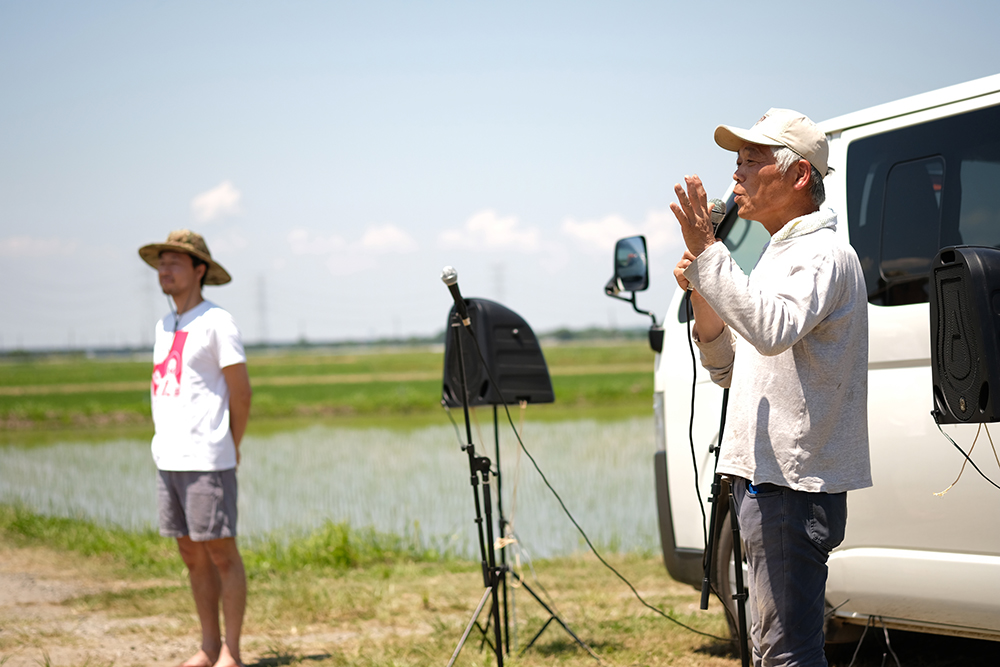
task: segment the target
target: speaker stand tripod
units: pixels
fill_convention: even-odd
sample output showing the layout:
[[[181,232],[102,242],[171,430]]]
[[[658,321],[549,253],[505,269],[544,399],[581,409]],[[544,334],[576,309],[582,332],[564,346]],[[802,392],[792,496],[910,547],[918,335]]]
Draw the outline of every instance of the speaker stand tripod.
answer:
[[[492,522],[490,484],[490,460],[486,457],[476,455],[472,439],[464,361],[461,344],[461,321],[456,313],[451,324],[457,348],[461,379],[461,390],[466,432],[466,444],[461,448],[467,453],[470,472],[470,482],[473,489],[475,512],[482,571],[485,590],[476,609],[451,657],[447,667],[453,666],[473,627],[478,625],[478,618],[488,599],[492,599],[491,617],[493,622],[494,636],[492,647],[499,667],[503,667],[504,654],[500,622],[500,607],[498,603],[498,583],[500,579],[500,569],[496,567]],[[484,628],[480,627],[486,642],[489,624]],[[482,478],[482,504],[480,500],[479,482]]]
[[[738,640],[742,667],[749,667],[749,652],[747,646],[746,621],[746,603],[748,595],[744,585],[742,563],[742,546],[736,510],[736,504],[731,484],[729,484],[728,500],[733,543],[734,563],[734,576],[736,591],[732,597],[736,602],[737,610]],[[718,506],[720,498],[723,475],[715,472],[711,489],[711,512],[704,561],[704,573],[702,585],[700,609],[707,610],[711,585],[712,565],[715,546],[716,524],[719,513]],[[729,394],[729,388],[724,389],[718,443],[712,449],[715,459],[713,469],[717,468],[726,418]],[[719,596],[725,595],[729,591],[718,591]]]
[[[536,594],[523,578],[511,569],[506,560],[506,548],[501,550],[500,576],[503,593],[503,609],[504,631],[506,652],[510,654],[510,633],[507,588],[507,572],[516,579],[519,588],[523,588],[545,611],[550,616],[540,629],[518,654],[522,655],[531,648],[553,621],[559,624],[573,640],[596,660],[600,661],[599,657],[584,641],[580,639],[549,605]],[[493,421],[495,442],[497,501],[499,517],[499,532],[501,536],[505,536],[508,523],[503,513],[500,456],[499,430],[498,419],[498,407],[493,405]]]
[[[549,616],[542,627],[520,653],[526,653],[553,621],[557,622],[572,638],[596,660],[601,660],[532,589],[517,573],[512,572],[506,561],[506,551],[501,549],[501,565],[496,564],[492,523],[492,501],[490,489],[491,463],[489,458],[476,455],[472,439],[464,361],[461,344],[461,322],[456,314],[451,323],[461,379],[461,393],[466,432],[466,444],[461,448],[468,454],[470,469],[470,482],[473,488],[477,528],[484,584],[484,592],[448,664],[452,667],[474,627],[478,628],[483,637],[483,645],[489,641],[491,624],[493,631],[492,647],[499,667],[503,667],[503,656],[510,653],[510,634],[506,575],[509,571],[524,589],[533,597]],[[498,508],[500,535],[505,533],[507,523],[502,511],[499,434],[497,405],[493,405]],[[479,624],[478,619],[489,599],[491,604],[485,626]],[[503,625],[501,629],[501,608],[498,590],[503,587]],[[480,478],[482,482],[482,502],[480,502]]]

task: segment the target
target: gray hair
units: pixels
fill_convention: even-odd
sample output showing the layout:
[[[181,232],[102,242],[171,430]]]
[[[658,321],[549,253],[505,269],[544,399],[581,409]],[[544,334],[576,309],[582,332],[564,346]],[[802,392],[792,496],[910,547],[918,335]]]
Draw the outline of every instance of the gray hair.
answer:
[[[785,146],[773,146],[772,150],[778,169],[782,175],[786,174],[789,169],[800,160],[804,158]],[[810,177],[811,193],[812,200],[817,209],[824,203],[826,195],[822,176],[816,168],[810,162],[811,173]]]

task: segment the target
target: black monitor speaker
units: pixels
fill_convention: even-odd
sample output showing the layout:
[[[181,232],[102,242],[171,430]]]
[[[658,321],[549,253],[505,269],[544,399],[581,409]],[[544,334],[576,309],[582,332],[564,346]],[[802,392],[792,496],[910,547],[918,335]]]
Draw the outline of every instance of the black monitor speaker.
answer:
[[[472,338],[464,326],[459,332],[469,394],[469,407],[506,404],[515,405],[523,400],[532,403],[552,403],[555,399],[550,377],[540,345],[531,328],[517,313],[496,302],[479,298],[465,299],[475,339],[488,366],[484,366]],[[442,398],[449,407],[462,407],[460,365],[453,327],[454,306],[449,314],[446,332],[445,359]]]
[[[932,263],[933,289],[930,298],[931,354],[935,416],[938,422],[946,424],[1000,422],[1000,289],[1000,248],[973,246],[956,246],[941,249]]]

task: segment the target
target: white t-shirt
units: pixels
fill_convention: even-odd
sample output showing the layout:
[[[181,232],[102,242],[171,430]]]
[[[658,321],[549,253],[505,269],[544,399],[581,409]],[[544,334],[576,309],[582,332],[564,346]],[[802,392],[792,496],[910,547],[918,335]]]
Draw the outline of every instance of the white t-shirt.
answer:
[[[231,314],[207,300],[180,316],[176,335],[174,314],[167,314],[157,323],[153,356],[154,364],[151,386],[151,402],[155,433],[152,442],[152,454],[158,469],[174,471],[215,471],[236,468],[236,453],[229,422],[229,391],[222,368],[246,362],[240,333]]]

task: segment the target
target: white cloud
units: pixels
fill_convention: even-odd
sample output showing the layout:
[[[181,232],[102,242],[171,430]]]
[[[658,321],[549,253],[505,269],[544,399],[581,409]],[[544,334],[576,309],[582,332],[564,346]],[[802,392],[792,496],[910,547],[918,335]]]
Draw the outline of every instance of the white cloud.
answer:
[[[231,228],[223,234],[214,234],[209,248],[214,253],[212,257],[217,257],[219,253],[235,253],[248,247],[250,243],[237,229]]]
[[[511,249],[526,252],[537,252],[541,245],[540,233],[537,228],[522,228],[516,216],[500,217],[495,210],[483,210],[470,217],[462,228],[447,230],[439,235],[439,244],[447,248],[469,248],[479,250]]]
[[[618,215],[611,215],[599,220],[577,221],[571,218],[564,220],[561,229],[564,234],[576,240],[582,245],[596,251],[610,253],[613,249],[616,241],[620,238],[638,234],[637,227]]]
[[[294,255],[325,255],[345,248],[347,244],[343,238],[336,235],[326,237],[313,235],[305,229],[298,228],[291,231],[287,238],[289,244]]]
[[[349,241],[335,234],[324,236],[310,232],[304,229],[293,229],[288,235],[288,245],[292,247],[292,255],[315,255],[326,256],[325,265],[334,276],[344,276],[379,267],[377,255],[410,253],[417,250],[417,242],[407,233],[395,225],[388,223],[371,227],[356,241]]]
[[[14,236],[0,239],[0,256],[7,257],[22,257],[37,258],[59,256],[67,256],[75,253],[79,245],[79,241],[73,240],[68,241],[56,238],[36,238],[28,236]]]
[[[240,202],[242,194],[228,179],[213,188],[196,196],[191,202],[191,209],[195,220],[199,222],[209,222],[224,217],[240,213]]]
[[[560,229],[563,234],[576,240],[582,247],[596,253],[606,253],[609,257],[618,239],[639,234],[646,236],[648,249],[653,251],[676,247],[683,242],[676,219],[669,210],[649,211],[642,224],[631,223],[619,215],[613,214],[598,220],[577,221],[571,218],[565,219]]]
[[[652,251],[683,246],[683,239],[677,219],[669,209],[655,211],[648,211],[641,233],[646,236],[648,246]]]
[[[379,267],[377,255],[410,253],[418,250],[418,244],[408,233],[395,225],[388,223],[383,225],[372,226],[358,240],[350,242],[338,235],[323,236],[314,234],[302,228],[292,230],[288,235],[287,240],[294,255],[309,255],[326,256],[325,265],[333,275],[350,275],[364,270]]]
[[[418,250],[418,245],[414,239],[403,230],[390,223],[384,225],[373,227],[366,231],[360,241],[360,247],[379,253],[409,253]]]

